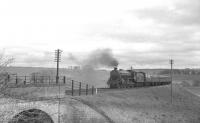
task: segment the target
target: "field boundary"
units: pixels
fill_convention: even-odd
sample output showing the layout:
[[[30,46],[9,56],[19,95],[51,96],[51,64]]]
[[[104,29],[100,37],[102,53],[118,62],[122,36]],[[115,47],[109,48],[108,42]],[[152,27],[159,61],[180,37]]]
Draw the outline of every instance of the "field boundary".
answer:
[[[193,95],[199,98],[200,100],[200,95],[198,95],[193,92],[185,87],[182,87],[184,90]]]

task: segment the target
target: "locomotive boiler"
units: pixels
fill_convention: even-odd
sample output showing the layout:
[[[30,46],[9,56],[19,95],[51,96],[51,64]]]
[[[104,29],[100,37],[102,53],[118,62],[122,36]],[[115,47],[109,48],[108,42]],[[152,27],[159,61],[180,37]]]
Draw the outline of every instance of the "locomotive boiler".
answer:
[[[146,76],[148,75],[144,72],[137,72],[131,69],[132,70],[123,70],[121,69],[119,70],[118,71],[116,67],[110,72],[110,76],[107,82],[109,88],[129,88],[136,87],[153,86],[166,85],[171,83],[170,78],[171,77],[165,76]]]

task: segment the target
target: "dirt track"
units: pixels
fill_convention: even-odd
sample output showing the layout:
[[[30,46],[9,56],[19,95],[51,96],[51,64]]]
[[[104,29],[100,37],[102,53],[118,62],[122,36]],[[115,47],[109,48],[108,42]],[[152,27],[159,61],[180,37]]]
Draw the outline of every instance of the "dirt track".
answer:
[[[200,97],[200,87],[185,87],[186,90],[195,95]]]

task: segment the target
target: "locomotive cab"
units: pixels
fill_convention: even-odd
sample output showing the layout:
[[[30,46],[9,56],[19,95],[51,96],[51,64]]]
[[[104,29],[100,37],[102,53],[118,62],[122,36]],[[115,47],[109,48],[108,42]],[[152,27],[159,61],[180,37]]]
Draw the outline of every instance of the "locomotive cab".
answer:
[[[122,70],[118,71],[120,72],[122,80],[122,87],[125,88],[134,86],[134,84],[136,81],[135,71],[131,70]]]

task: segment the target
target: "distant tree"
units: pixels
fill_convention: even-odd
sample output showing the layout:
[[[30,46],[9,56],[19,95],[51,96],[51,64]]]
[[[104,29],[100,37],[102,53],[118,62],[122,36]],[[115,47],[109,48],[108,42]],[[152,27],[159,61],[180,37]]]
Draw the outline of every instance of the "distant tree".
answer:
[[[4,55],[5,52],[1,52],[3,53],[0,53],[0,73],[5,72],[6,71],[6,67],[10,64],[13,63],[14,59],[12,56],[11,58],[9,57]]]
[[[9,74],[7,73],[6,69],[9,64],[13,63],[14,59],[15,58],[10,58],[4,55],[5,53],[6,52],[2,52],[1,54],[0,52],[0,92],[1,92],[6,88],[6,84],[9,78]]]

